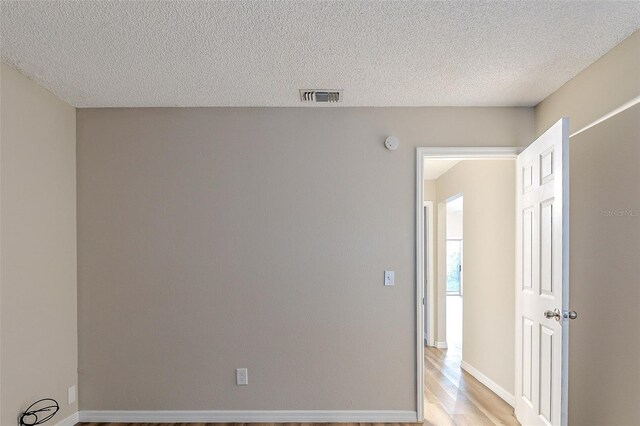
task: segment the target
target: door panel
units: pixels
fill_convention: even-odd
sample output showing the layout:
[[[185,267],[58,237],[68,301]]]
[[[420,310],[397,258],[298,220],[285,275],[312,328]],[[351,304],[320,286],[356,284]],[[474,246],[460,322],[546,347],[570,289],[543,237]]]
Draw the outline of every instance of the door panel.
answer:
[[[522,334],[522,357],[523,361],[522,366],[522,395],[532,407],[532,397],[533,357],[533,330],[534,322],[527,318],[523,317],[522,324],[523,331]]]
[[[563,118],[520,154],[517,161],[518,173],[517,229],[516,342],[516,414],[522,425],[566,425],[566,395],[567,345],[568,333],[566,321],[545,317],[545,311],[566,310],[568,303],[568,120]]]
[[[553,275],[552,271],[553,261],[553,249],[552,245],[553,235],[553,223],[552,219],[553,209],[553,200],[548,200],[541,205],[540,242],[540,248],[541,252],[540,261],[540,294],[545,294],[553,297]]]
[[[533,290],[533,256],[534,252],[533,248],[534,226],[534,209],[530,208],[523,211],[523,240],[522,245],[523,255],[522,260],[523,264],[522,283],[522,290],[526,289]]]
[[[540,408],[539,413],[543,419],[550,423],[552,418],[552,404],[553,356],[553,338],[554,332],[551,328],[541,325],[540,330]]]

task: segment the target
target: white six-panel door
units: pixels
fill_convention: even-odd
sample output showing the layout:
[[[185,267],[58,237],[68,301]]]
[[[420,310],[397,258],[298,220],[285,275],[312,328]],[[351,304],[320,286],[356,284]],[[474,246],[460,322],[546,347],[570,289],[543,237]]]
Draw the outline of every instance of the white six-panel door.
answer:
[[[523,425],[566,425],[568,337],[568,322],[561,315],[568,310],[568,192],[569,183],[568,119],[564,118],[556,123],[517,157],[517,212],[516,349],[516,416]],[[556,317],[546,318],[545,311],[550,316],[558,309],[559,321]]]

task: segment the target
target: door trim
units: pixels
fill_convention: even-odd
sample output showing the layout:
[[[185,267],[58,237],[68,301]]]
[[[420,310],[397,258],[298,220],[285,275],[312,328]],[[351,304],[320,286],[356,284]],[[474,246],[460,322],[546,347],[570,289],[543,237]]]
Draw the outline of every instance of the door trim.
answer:
[[[424,309],[423,303],[425,275],[425,266],[424,257],[425,253],[424,224],[424,158],[457,159],[472,158],[476,159],[489,158],[508,158],[515,159],[522,148],[516,147],[417,147],[416,152],[416,232],[415,236],[416,242],[416,352],[416,391],[417,399],[416,404],[418,421],[423,421],[424,417]],[[428,304],[430,314],[434,312],[435,302],[433,298],[424,301]],[[435,289],[433,279],[428,284],[428,294]],[[429,321],[430,328],[434,321]]]
[[[426,234],[427,238],[426,247],[426,254],[431,254],[426,265],[427,276],[423,279],[423,292],[425,287],[426,286],[428,290],[434,288],[426,285],[427,284],[435,281],[434,270],[434,254],[433,256],[435,234],[434,223],[434,201],[424,201],[424,206],[428,212],[428,219],[426,222],[427,230]],[[435,339],[435,313],[433,309],[428,309],[427,330],[425,333],[426,338],[426,344],[433,347],[438,343]],[[423,309],[430,306],[430,301],[434,300],[435,295],[431,292],[427,291],[424,295]],[[424,229],[422,235],[425,235]],[[423,326],[425,323],[423,317]]]

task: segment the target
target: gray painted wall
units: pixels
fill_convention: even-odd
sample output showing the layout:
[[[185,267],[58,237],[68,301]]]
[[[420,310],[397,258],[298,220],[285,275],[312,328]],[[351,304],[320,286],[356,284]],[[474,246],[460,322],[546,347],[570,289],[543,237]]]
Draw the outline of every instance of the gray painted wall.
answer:
[[[534,139],[532,108],[213,108],[209,109],[87,109],[78,111],[77,141],[78,175],[79,333],[80,408],[84,410],[129,409],[238,409],[415,410],[416,327],[415,322],[415,147],[420,146],[524,146]],[[234,368],[248,367],[250,386],[234,386]],[[401,147],[395,152],[386,151],[381,142],[391,133],[401,138]],[[395,270],[396,287],[385,288],[382,282],[384,269]]]
[[[640,419],[640,334],[637,327],[640,321],[640,189],[640,104],[571,139],[571,253],[570,306],[580,314],[570,326],[569,403],[569,424],[599,424],[628,425],[637,424]]]

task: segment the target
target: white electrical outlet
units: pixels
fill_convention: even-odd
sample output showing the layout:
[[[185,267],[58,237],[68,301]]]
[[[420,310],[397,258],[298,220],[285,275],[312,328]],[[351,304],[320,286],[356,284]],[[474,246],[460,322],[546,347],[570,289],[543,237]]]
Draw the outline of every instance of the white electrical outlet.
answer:
[[[387,286],[394,286],[394,271],[385,271],[384,274],[384,285]]]
[[[236,384],[239,385],[248,385],[248,369],[246,368],[239,368],[237,369],[236,370]]]
[[[68,388],[68,404],[72,404],[76,402],[77,398],[76,386],[75,385]]]

